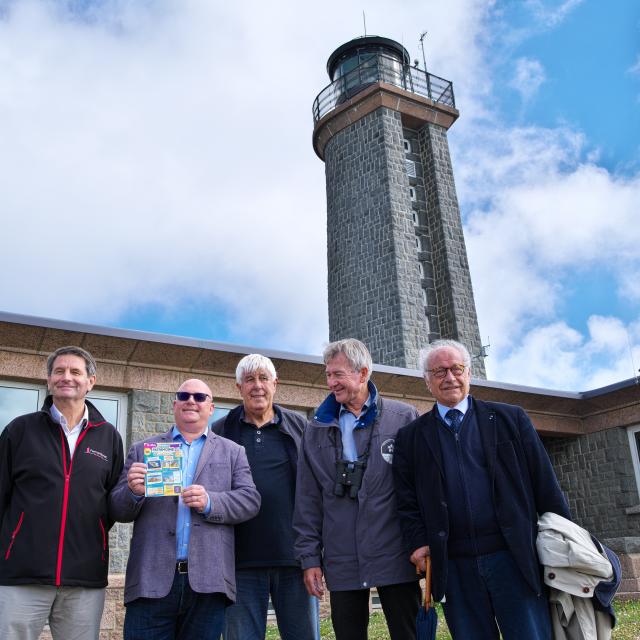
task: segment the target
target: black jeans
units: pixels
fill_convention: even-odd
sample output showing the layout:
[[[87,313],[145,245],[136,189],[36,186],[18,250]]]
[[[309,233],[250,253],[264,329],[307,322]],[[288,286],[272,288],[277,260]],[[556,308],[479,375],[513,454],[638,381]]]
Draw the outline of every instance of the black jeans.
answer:
[[[418,581],[377,587],[378,592],[389,631],[390,640],[415,640],[416,634],[416,617],[420,605],[421,593]],[[369,619],[369,589],[330,592],[331,617],[336,640],[367,640],[368,636],[367,632]]]

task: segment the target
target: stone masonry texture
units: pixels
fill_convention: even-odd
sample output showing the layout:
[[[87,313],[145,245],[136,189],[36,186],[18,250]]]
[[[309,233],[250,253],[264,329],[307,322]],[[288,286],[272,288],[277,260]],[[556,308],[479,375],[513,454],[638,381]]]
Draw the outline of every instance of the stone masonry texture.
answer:
[[[544,437],[544,443],[556,472],[560,485],[568,499],[572,516],[576,522],[617,551],[640,551],[640,549],[626,549],[624,545],[640,541],[640,514],[627,514],[627,509],[637,507],[639,500],[628,437],[625,429],[617,428],[574,437],[558,438]]]
[[[426,201],[425,221],[430,253],[430,260],[433,266],[433,283],[435,291],[435,301],[440,337],[456,339],[465,344],[474,358],[473,365],[474,376],[485,378],[484,360],[481,354],[481,344],[471,280],[446,131],[442,126],[427,123],[419,130],[419,144],[423,170]]]
[[[328,283],[330,340],[354,336],[367,344],[376,363],[417,369],[419,350],[428,342],[440,338],[455,338],[466,344],[473,355],[480,355],[481,345],[463,235],[445,128],[427,123],[419,132],[403,128],[400,113],[381,106],[334,136],[325,147],[327,201]],[[483,358],[474,359],[474,376],[485,377]]]
[[[382,107],[364,117],[332,138],[325,149],[328,214],[328,279],[330,340],[354,336],[366,343],[376,363],[417,369],[419,349],[428,341],[428,331],[418,269],[416,242],[411,215],[411,205],[403,144],[403,133],[400,113]]]

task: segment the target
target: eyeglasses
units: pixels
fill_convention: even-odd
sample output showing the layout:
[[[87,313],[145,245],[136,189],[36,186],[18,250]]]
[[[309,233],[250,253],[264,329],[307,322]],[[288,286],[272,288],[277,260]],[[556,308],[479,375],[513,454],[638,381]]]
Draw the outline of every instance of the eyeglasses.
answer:
[[[459,364],[455,364],[450,367],[441,367],[433,369],[427,370],[434,378],[442,379],[446,377],[448,372],[450,371],[454,377],[461,377],[464,373],[467,368],[465,365]]]
[[[208,399],[212,397],[207,394],[202,392],[191,393],[183,391],[178,391],[175,395],[177,400],[182,402],[186,402],[193,396],[194,401],[198,403],[204,403]]]

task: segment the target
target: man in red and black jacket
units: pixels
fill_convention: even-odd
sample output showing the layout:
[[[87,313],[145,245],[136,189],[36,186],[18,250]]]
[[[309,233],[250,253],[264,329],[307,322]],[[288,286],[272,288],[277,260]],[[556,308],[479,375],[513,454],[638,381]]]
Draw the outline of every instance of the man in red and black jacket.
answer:
[[[96,365],[92,355],[77,346],[58,348],[47,360],[47,379],[49,395],[40,411],[15,418],[0,435],[0,635],[2,639],[36,640],[48,619],[54,639],[97,639],[103,608],[109,561],[108,532],[112,524],[108,511],[108,494],[116,484],[123,465],[123,449],[120,435],[85,398],[96,381]]]

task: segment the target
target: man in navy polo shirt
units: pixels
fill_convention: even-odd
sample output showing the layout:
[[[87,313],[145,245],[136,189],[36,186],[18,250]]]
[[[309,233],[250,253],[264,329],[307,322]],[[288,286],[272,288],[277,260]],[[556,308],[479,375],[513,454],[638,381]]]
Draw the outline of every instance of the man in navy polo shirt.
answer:
[[[236,370],[236,381],[243,403],[211,426],[213,431],[244,446],[253,478],[262,500],[261,512],[253,519],[235,527],[237,600],[227,611],[224,640],[263,640],[265,636],[269,596],[272,600],[282,640],[314,640],[319,637],[317,599],[307,595],[302,572],[293,550],[294,535],[292,524],[298,451],[306,421],[304,417],[273,403],[277,382],[276,371],[271,359],[259,354],[250,354],[241,359]]]
[[[406,551],[414,565],[424,572],[426,556],[431,555],[433,572],[432,591],[434,598],[442,601],[449,628],[455,640],[518,640],[552,640],[548,606],[535,545],[538,514],[553,512],[569,518],[569,511],[546,452],[528,416],[521,407],[473,399],[469,394],[471,358],[465,346],[451,339],[431,343],[422,353],[425,382],[436,401],[433,409],[399,431],[395,445],[393,468],[400,522]]]

